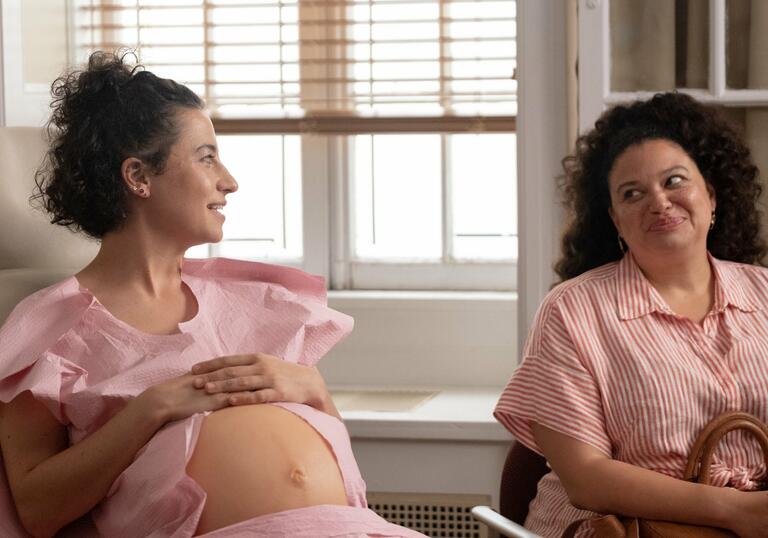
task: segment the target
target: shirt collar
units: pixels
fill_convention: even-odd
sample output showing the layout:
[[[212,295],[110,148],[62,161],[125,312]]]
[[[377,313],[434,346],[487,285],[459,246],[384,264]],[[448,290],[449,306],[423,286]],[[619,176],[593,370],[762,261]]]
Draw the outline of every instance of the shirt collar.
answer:
[[[617,308],[620,320],[628,320],[638,318],[654,312],[659,312],[669,314],[674,314],[656,289],[650,284],[636,263],[631,253],[627,253],[619,263],[617,267]],[[724,311],[727,306],[731,305],[745,312],[753,312],[761,309],[760,305],[754,302],[744,290],[753,285],[738,267],[738,264],[718,260],[707,253],[712,268],[715,281],[715,293],[713,311],[718,312]]]
[[[708,253],[709,259],[715,278],[715,299],[713,311],[722,312],[728,305],[733,306],[745,312],[754,312],[762,309],[762,305],[754,300],[755,294],[750,295],[747,291],[756,285],[745,274],[738,263],[718,260]]]
[[[617,283],[617,290],[618,312],[620,320],[628,320],[638,318],[657,311],[667,313],[671,313],[670,309],[657,291],[647,280],[629,251],[619,262],[616,273]]]

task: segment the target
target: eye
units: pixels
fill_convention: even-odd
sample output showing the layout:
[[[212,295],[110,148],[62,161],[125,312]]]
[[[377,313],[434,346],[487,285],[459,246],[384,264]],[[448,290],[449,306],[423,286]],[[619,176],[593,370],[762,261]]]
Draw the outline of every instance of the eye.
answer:
[[[666,186],[671,187],[680,186],[678,185],[682,184],[685,178],[683,176],[677,175],[673,175],[668,178],[666,182]]]
[[[216,158],[214,154],[206,154],[201,160],[206,163],[208,164],[212,164],[215,162]]]
[[[624,201],[631,201],[635,200],[639,198],[641,194],[639,190],[630,188],[623,191],[620,198]]]

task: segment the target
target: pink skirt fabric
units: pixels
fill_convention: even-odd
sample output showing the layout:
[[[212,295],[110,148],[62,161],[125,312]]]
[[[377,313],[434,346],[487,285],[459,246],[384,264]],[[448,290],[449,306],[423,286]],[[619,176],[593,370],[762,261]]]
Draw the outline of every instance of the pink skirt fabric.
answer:
[[[310,507],[284,511],[255,518],[202,535],[206,538],[237,538],[241,537],[280,538],[399,538],[427,538],[422,534],[390,523],[367,508],[324,505]]]

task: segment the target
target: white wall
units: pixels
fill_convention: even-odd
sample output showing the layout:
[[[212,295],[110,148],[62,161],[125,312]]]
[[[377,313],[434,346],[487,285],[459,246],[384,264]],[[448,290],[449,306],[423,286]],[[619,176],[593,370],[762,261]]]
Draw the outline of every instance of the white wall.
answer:
[[[60,75],[67,62],[68,31],[65,0],[3,0],[2,5],[3,125],[44,125],[48,117],[51,82]]]

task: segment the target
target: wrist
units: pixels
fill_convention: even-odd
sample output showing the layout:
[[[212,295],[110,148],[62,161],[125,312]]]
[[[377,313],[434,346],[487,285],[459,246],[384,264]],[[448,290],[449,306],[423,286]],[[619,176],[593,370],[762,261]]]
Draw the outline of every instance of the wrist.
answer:
[[[315,375],[315,380],[313,384],[313,389],[306,404],[314,408],[331,415],[338,416],[338,412],[336,409],[330,394],[323,378],[319,371],[316,367],[311,367]]]
[[[164,405],[162,398],[159,398],[155,387],[150,387],[135,398],[128,404],[132,410],[142,421],[146,421],[150,427],[156,430],[163,426],[166,422],[170,421],[170,410],[167,405]]]
[[[710,513],[712,518],[711,525],[732,530],[737,521],[733,520],[743,514],[742,503],[746,495],[746,493],[730,487],[712,487],[714,493],[718,493],[714,497],[712,503],[709,503],[712,509]]]
[[[330,396],[323,378],[316,367],[309,367],[313,375],[313,379],[311,384],[311,388],[308,393],[306,404],[322,410],[322,406],[326,405],[328,400],[330,399]]]

